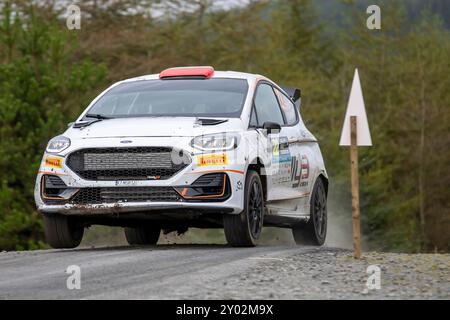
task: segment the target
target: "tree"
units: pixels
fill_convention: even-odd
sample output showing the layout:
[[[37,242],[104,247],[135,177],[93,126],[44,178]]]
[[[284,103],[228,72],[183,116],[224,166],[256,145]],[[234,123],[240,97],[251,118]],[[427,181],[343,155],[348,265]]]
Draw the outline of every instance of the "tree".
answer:
[[[103,79],[104,69],[100,66],[95,66],[87,60],[75,61],[74,47],[66,44],[75,44],[76,38],[67,31],[64,21],[60,21],[54,13],[49,19],[48,12],[35,5],[17,5],[7,2],[3,7],[0,34],[0,52],[6,52],[1,57],[0,76],[0,249],[28,249],[42,246],[42,231],[41,222],[33,204],[33,188],[35,178],[46,142],[53,136],[62,132],[66,123],[79,113],[88,97],[84,94]]]
[[[442,106],[448,105],[448,77],[449,67],[441,62],[448,60],[450,39],[447,31],[435,16],[426,13],[416,22],[406,19],[406,10],[403,3],[384,2],[383,6],[382,31],[371,31],[365,28],[364,17],[358,10],[351,24],[350,32],[346,32],[344,49],[345,66],[349,74],[355,66],[360,68],[374,143],[374,147],[363,151],[361,165],[362,209],[365,229],[370,245],[375,248],[413,251],[430,250],[448,250],[448,232],[442,231],[449,226],[448,214],[449,202],[441,196],[449,186],[449,173],[442,169],[448,164],[448,119],[450,110]]]

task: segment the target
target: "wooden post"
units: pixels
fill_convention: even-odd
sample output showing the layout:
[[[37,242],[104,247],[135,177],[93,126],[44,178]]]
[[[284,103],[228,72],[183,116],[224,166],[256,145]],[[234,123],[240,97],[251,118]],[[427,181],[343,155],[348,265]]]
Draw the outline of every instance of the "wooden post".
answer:
[[[351,177],[352,199],[352,218],[353,238],[354,256],[357,260],[361,258],[361,250],[360,227],[360,216],[359,193],[359,187],[358,164],[358,158],[357,135],[357,116],[350,116],[350,124],[351,146],[350,150],[351,156]]]

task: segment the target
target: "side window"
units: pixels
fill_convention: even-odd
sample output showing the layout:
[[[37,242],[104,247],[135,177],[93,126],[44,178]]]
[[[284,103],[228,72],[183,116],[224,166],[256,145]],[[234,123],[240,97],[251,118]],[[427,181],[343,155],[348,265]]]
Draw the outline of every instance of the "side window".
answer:
[[[297,114],[296,112],[294,103],[284,94],[279,91],[279,90],[275,89],[279,98],[280,102],[281,108],[285,116],[286,121],[287,125],[294,125],[297,121]]]
[[[283,125],[284,121],[277,99],[271,86],[263,83],[258,86],[256,94],[255,101],[254,100],[259,125],[262,125],[266,122],[274,122]]]

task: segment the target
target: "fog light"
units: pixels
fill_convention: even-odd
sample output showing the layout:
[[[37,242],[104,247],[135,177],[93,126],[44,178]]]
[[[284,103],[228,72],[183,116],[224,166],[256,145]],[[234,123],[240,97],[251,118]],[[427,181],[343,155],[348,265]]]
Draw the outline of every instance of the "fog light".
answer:
[[[189,186],[176,187],[175,190],[185,199],[224,199],[228,197],[230,192],[229,184],[229,180],[227,175],[223,173],[216,173],[212,174],[207,174],[202,176]]]

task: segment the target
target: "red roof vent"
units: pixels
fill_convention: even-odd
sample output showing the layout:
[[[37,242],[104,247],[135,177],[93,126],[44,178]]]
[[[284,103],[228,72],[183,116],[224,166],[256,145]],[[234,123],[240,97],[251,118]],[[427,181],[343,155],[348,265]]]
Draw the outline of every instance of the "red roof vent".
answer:
[[[197,77],[206,79],[210,79],[213,75],[215,71],[213,67],[207,66],[201,66],[199,67],[186,67],[170,68],[163,71],[159,74],[160,79],[180,78],[193,77]]]

